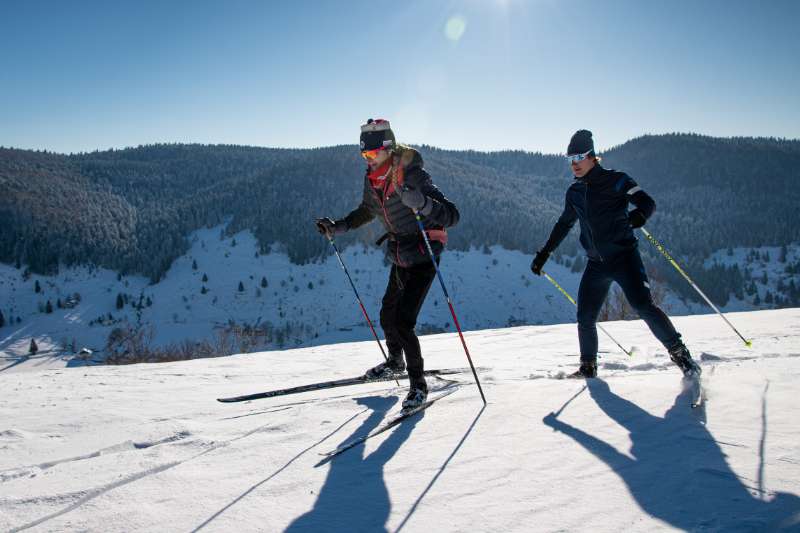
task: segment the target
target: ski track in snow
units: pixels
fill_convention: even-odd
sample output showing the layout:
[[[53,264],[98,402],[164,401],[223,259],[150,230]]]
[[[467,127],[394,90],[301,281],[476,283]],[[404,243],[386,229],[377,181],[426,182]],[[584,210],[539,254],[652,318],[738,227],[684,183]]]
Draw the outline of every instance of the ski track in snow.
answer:
[[[600,379],[585,381],[557,379],[577,367],[575,324],[467,332],[466,336],[476,365],[488,368],[480,374],[489,403],[484,409],[470,373],[460,375],[460,390],[389,431],[356,446],[317,469],[318,454],[367,434],[398,409],[406,384],[379,383],[236,404],[219,404],[214,398],[358,375],[378,357],[373,341],[153,365],[27,370],[0,376],[0,531],[473,531],[729,531],[800,530],[800,431],[797,424],[796,388],[800,374],[800,332],[787,334],[800,319],[800,309],[730,314],[730,320],[756,341],[752,349],[745,348],[716,316],[679,317],[674,321],[703,368],[700,407],[690,408],[693,391],[640,321],[604,324],[619,339],[640,348],[631,360],[601,336]],[[428,368],[464,367],[464,356],[455,334],[422,337]]]

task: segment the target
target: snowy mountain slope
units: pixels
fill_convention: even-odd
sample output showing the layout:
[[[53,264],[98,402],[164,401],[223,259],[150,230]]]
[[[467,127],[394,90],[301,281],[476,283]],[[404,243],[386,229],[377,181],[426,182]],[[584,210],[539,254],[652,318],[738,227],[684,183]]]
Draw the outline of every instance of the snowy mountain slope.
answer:
[[[153,329],[155,345],[210,339],[228,324],[270,324],[273,333],[269,347],[290,347],[367,339],[371,337],[336,259],[332,256],[320,263],[293,265],[277,245],[271,254],[257,254],[257,244],[249,231],[221,239],[222,227],[194,232],[190,252],[176,261],[160,284],[151,285],[142,277],[120,277],[112,271],[85,268],[65,269],[57,276],[31,275],[28,279],[11,266],[0,264],[0,309],[8,322],[0,331],[0,369],[9,364],[63,366],[73,355],[62,347],[102,349],[112,328],[140,322]],[[464,328],[471,330],[511,325],[567,323],[574,320],[574,308],[546,280],[530,275],[528,255],[495,247],[484,251],[446,252],[442,261],[445,278]],[[388,274],[379,248],[349,247],[343,256],[371,316],[376,321]],[[451,331],[451,318],[437,284],[423,306],[418,329],[423,332]],[[554,261],[548,264],[548,270],[571,294],[576,295],[580,274]],[[665,307],[673,314],[709,312],[705,306],[683,303],[669,291]],[[776,284],[784,264],[778,262],[779,254],[773,250],[769,283]],[[58,308],[57,301],[64,302],[77,292],[82,301],[73,308]],[[732,300],[725,310],[748,310],[755,307],[749,302]],[[38,356],[24,361],[33,337],[41,349]],[[736,250],[734,256],[720,255],[717,261],[745,260],[745,251]],[[800,247],[789,247],[788,265],[800,257]],[[116,307],[120,294],[128,299],[122,310]],[[49,301],[54,309],[51,314],[41,311]],[[767,286],[760,283],[760,270],[758,285],[765,299]]]
[[[678,317],[675,323],[704,369],[707,403],[692,411],[678,371],[640,321],[607,323],[607,329],[624,343],[639,348],[631,360],[601,336],[601,379],[588,382],[546,378],[575,368],[577,342],[574,325],[536,326],[469,332],[466,337],[477,365],[491,368],[481,376],[490,405],[483,409],[474,385],[466,384],[423,414],[317,468],[320,454],[371,429],[397,408],[404,389],[382,383],[239,404],[219,404],[213,398],[355,375],[380,358],[373,342],[349,343],[165,364],[48,369],[19,365],[16,372],[0,371],[0,530],[7,531],[609,531],[764,531],[783,525],[787,531],[800,530],[800,452],[796,392],[800,371],[800,309],[730,314],[730,318],[755,344],[747,350],[716,315]],[[445,333],[422,338],[428,368],[466,365],[457,336]]]

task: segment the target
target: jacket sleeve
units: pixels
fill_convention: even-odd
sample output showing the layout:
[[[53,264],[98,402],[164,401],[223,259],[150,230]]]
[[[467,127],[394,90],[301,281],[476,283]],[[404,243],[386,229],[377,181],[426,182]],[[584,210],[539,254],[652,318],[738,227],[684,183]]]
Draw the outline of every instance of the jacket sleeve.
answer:
[[[629,203],[630,203],[640,210],[645,217],[645,219],[649,219],[655,211],[656,205],[654,200],[626,173],[620,179],[621,186],[619,188],[621,192],[625,193]]]
[[[362,197],[362,201],[358,207],[347,215],[343,220],[348,230],[357,228],[366,224],[373,220],[375,218],[375,214],[370,210],[367,203],[369,191],[367,189],[368,186],[365,181],[365,186]]]
[[[426,171],[420,169],[416,174],[414,184],[428,199],[432,203],[431,211],[425,217],[426,220],[438,225],[445,227],[451,227],[456,225],[460,219],[460,214],[454,203],[447,199],[439,189],[434,185],[430,176]]]
[[[541,251],[550,254],[557,248],[568,234],[574,225],[577,219],[577,214],[574,208],[569,201],[567,192],[564,209],[558,220],[552,230],[549,238]]]

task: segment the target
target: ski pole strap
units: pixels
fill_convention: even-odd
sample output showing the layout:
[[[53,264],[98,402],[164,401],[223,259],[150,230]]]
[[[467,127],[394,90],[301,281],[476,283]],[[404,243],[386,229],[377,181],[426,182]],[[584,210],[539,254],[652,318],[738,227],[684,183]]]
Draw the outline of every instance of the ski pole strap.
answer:
[[[726,323],[737,335],[744,343],[748,347],[752,347],[752,341],[745,338],[731,323],[690,277],[672,257],[663,245],[659,241],[655,239],[649,231],[643,227],[639,228],[645,236],[651,243],[685,279],[706,302]]]

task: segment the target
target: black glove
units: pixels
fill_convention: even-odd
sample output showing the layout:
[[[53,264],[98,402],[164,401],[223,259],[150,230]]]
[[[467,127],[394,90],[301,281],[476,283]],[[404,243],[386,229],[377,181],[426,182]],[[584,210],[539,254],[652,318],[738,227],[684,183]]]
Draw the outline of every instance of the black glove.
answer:
[[[542,268],[547,261],[549,257],[550,253],[541,250],[537,252],[537,253],[532,262],[531,267],[531,271],[536,275],[542,275]]]
[[[337,235],[345,233],[347,230],[346,224],[342,221],[334,221],[328,217],[316,219],[315,223],[320,234],[325,235]]]
[[[433,207],[432,203],[429,198],[420,191],[411,186],[405,185],[401,191],[401,200],[404,205],[425,216],[429,215]]]
[[[646,217],[644,215],[640,209],[634,209],[628,213],[629,222],[632,228],[636,229],[644,226],[647,221]]]

